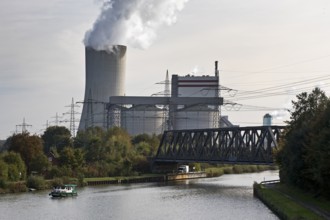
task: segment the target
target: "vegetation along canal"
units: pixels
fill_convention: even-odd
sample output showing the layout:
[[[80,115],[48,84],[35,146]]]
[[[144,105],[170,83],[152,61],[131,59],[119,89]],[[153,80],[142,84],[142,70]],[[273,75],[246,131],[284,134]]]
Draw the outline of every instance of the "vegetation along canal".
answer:
[[[127,220],[134,219],[213,219],[278,219],[266,206],[257,199],[253,197],[253,181],[260,182],[264,180],[271,180],[278,179],[278,171],[265,171],[260,173],[224,175],[220,177],[188,180],[164,183],[152,183],[130,184],[91,186],[78,189],[78,196],[73,198],[53,199],[48,196],[49,191],[39,191],[27,193],[9,194],[0,195],[0,207],[1,219],[123,219]]]

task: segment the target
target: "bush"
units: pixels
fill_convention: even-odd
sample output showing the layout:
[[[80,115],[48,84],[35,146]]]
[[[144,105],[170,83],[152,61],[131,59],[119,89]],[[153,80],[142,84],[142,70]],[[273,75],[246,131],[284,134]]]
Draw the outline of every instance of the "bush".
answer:
[[[224,174],[233,174],[233,168],[231,167],[228,167],[224,168]]]
[[[53,178],[55,179],[51,180],[49,184],[52,186],[50,187],[60,186],[58,185],[63,185],[63,179],[61,178]]]
[[[45,189],[47,186],[46,182],[43,177],[39,176],[29,176],[27,180],[27,186],[28,188],[32,188],[40,190],[41,189]]]
[[[220,176],[224,174],[224,172],[222,168],[218,168],[214,167],[216,168],[208,168],[206,171],[207,177],[216,177]]]
[[[246,173],[249,173],[258,172],[258,169],[256,165],[248,165],[243,167],[243,171]]]
[[[27,190],[27,188],[25,184],[23,183],[25,182],[13,182],[9,184],[8,185],[9,191],[13,193],[24,192],[28,191]]]
[[[52,166],[50,170],[46,173],[46,178],[49,179],[58,178],[62,176],[60,168],[59,168],[56,166]]]
[[[233,168],[233,172],[236,174],[240,174],[244,172],[243,168],[241,167],[243,166],[235,165]]]
[[[8,167],[8,180],[11,181],[18,181],[20,179],[21,175],[16,165],[13,164],[9,164]]]
[[[0,179],[4,180],[4,181],[8,180],[8,165],[2,160],[0,160]]]
[[[7,183],[5,179],[0,177],[0,188],[5,189],[7,188]]]

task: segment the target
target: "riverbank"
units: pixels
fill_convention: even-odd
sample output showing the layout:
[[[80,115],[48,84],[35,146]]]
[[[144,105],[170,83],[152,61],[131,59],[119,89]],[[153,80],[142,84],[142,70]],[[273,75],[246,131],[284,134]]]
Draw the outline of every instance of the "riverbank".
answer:
[[[286,186],[278,181],[266,181],[259,184],[255,183],[253,187],[254,191],[254,196],[261,200],[264,204],[270,208],[279,218],[284,219],[330,219],[330,201],[323,198],[315,197],[314,195],[307,193],[295,188]]]
[[[42,190],[45,189],[50,189],[54,186],[59,185],[66,183],[70,183],[75,184],[79,186],[96,185],[105,184],[117,184],[132,183],[155,182],[162,182],[170,180],[180,179],[184,179],[183,177],[175,178],[170,178],[168,179],[166,174],[143,174],[136,176],[129,176],[107,177],[85,178],[73,178],[67,177],[57,178],[49,180],[45,180],[42,176],[31,176],[25,181],[3,183],[0,187],[0,194],[5,193],[9,193],[26,192],[30,189]],[[233,174],[252,173],[261,172],[267,170],[276,170],[278,167],[271,165],[221,165],[217,166],[210,166],[203,168],[203,174],[192,178],[217,177],[221,176],[225,174]]]
[[[193,172],[186,174],[171,173],[167,174],[145,174],[137,176],[131,176],[125,177],[121,176],[117,177],[110,177],[88,178],[84,178],[83,183],[85,185],[90,185],[113,184],[135,183],[152,182],[160,182],[180,180],[186,179],[197,178],[206,178],[217,177],[221,176],[225,174],[232,174],[253,173],[260,172],[268,170],[277,170],[277,167],[272,165],[222,165],[217,167],[209,167],[205,168],[205,171],[199,172]]]
[[[221,166],[216,166],[205,168],[205,170],[207,177],[217,177],[221,176],[225,174],[236,174],[249,173],[253,173],[260,172],[268,170],[278,170],[278,167],[275,165],[219,165]]]

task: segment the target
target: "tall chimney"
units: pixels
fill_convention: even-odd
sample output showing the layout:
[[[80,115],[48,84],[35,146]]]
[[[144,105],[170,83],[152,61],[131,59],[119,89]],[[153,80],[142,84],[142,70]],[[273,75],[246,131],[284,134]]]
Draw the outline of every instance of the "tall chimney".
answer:
[[[84,130],[89,127],[93,127],[97,126],[105,128],[106,124],[106,105],[109,101],[109,96],[123,96],[125,92],[125,74],[126,52],[126,46],[120,45],[114,45],[111,50],[104,50],[98,51],[90,47],[85,47],[85,58],[86,72],[85,93],[82,113],[78,130]]]
[[[215,61],[215,76],[218,76],[219,72],[218,67],[218,61]]]

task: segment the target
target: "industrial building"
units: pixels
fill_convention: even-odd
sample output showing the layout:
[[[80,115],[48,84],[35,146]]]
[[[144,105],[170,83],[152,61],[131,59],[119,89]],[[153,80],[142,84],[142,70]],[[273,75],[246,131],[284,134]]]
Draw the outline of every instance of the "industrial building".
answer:
[[[166,130],[214,128],[221,126],[232,126],[226,117],[220,117],[220,107],[223,103],[223,98],[220,97],[219,88],[219,78],[218,63],[215,61],[215,71],[213,75],[207,75],[199,76],[189,75],[181,76],[172,74],[171,83],[168,78],[168,72],[165,82],[165,94],[161,96],[124,96],[126,48],[125,46],[117,45],[110,51],[97,51],[90,48],[86,48],[86,77],[85,96],[82,115],[80,121],[79,130],[84,130],[89,127],[97,126],[107,129],[116,126],[121,127],[127,130],[129,134],[134,135],[144,133],[151,134],[153,133],[158,134]]]

